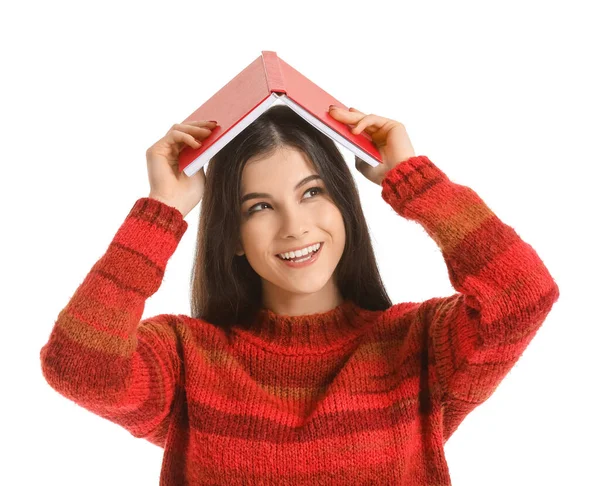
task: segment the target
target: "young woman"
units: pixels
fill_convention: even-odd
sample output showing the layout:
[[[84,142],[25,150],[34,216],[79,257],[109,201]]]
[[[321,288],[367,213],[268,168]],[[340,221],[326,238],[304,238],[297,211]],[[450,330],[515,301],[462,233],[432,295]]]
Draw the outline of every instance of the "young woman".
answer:
[[[556,284],[536,252],[490,210],[471,188],[454,183],[425,156],[416,156],[404,126],[396,121],[350,109],[332,108],[329,114],[358,132],[368,132],[379,149],[384,163],[374,169],[358,159],[355,166],[364,177],[382,187],[382,197],[400,216],[418,221],[441,248],[456,295],[392,305],[382,284],[353,177],[335,143],[284,106],[273,106],[212,159],[205,174],[203,170],[190,178],[177,170],[178,154],[184,145],[195,147],[216,127],[214,121],[177,124],[146,152],[151,193],[136,202],[111,243],[61,313],[41,354],[43,375],[55,390],[89,410],[165,449],[160,484],[311,484],[451,485],[443,446],[467,415],[491,395],[536,334],[560,294]],[[158,290],[168,261],[188,227],[184,217],[202,200],[192,284],[192,316],[164,314],[141,320],[145,301]]]

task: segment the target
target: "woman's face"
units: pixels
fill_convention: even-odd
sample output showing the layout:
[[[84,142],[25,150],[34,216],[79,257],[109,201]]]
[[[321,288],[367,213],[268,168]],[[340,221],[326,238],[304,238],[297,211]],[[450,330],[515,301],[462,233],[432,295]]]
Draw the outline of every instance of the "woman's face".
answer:
[[[263,293],[269,301],[290,297],[294,294],[311,294],[321,291],[331,295],[336,285],[332,277],[345,247],[345,232],[343,219],[339,210],[330,198],[323,181],[319,178],[316,170],[301,151],[290,147],[285,147],[266,158],[249,160],[243,169],[241,185],[241,216],[240,245],[236,255],[245,254],[250,265],[262,279]],[[318,243],[322,244],[317,260],[310,265],[296,268],[287,265],[277,255],[294,249],[306,247]],[[261,196],[245,198],[249,193],[265,193]],[[298,185],[302,180],[312,175],[318,177]]]

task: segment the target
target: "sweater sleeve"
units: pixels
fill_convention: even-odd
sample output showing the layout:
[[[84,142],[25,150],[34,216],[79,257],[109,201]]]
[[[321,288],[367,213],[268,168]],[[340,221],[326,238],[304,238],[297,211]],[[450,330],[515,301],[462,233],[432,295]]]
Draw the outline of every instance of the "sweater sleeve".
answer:
[[[382,182],[382,196],[399,215],[419,223],[440,248],[447,267],[451,284],[459,292],[447,298],[434,298],[421,303],[417,311],[416,326],[422,327],[423,351],[430,374],[430,387],[439,391],[443,413],[444,443],[473,409],[488,399],[522,354],[547,316],[559,295],[558,286],[533,248],[519,237],[513,228],[503,223],[471,188],[453,182],[425,156],[415,156],[400,163],[388,172]]]
[[[48,384],[59,393],[90,411],[123,427],[133,435],[163,447],[177,384],[182,370],[182,357],[175,328],[176,316],[160,315],[140,321],[146,300],[157,291],[162,281],[167,262],[175,250],[188,225],[178,210],[151,198],[142,198],[137,200],[103,256],[95,263],[66,306],[59,314],[47,342],[40,350],[41,369]]]

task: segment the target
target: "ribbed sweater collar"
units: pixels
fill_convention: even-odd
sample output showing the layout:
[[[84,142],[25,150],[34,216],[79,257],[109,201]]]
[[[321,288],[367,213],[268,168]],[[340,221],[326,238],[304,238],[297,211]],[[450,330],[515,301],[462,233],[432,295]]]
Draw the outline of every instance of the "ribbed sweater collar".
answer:
[[[347,299],[336,307],[324,312],[315,313],[292,316],[276,313],[266,308],[259,309],[250,328],[238,332],[242,337],[260,346],[283,352],[306,353],[316,353],[335,348],[355,339],[366,324],[365,317],[370,311],[361,308],[351,300]]]

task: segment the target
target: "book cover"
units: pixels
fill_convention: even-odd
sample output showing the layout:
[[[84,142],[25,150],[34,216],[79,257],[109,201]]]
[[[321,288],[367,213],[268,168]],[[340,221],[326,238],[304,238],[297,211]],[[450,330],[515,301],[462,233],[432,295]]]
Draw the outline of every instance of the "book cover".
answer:
[[[336,120],[329,115],[329,105],[334,104],[347,109],[344,104],[322,89],[280,58],[274,51],[261,51],[261,55],[245,68],[182,122],[195,120],[217,120],[219,124],[203,142],[200,148],[185,146],[179,154],[179,170],[190,176],[197,172],[218,152],[271,106],[276,103],[285,104],[326,135],[350,150],[361,159],[374,166],[382,162],[380,154],[367,133],[353,134],[347,125]]]

